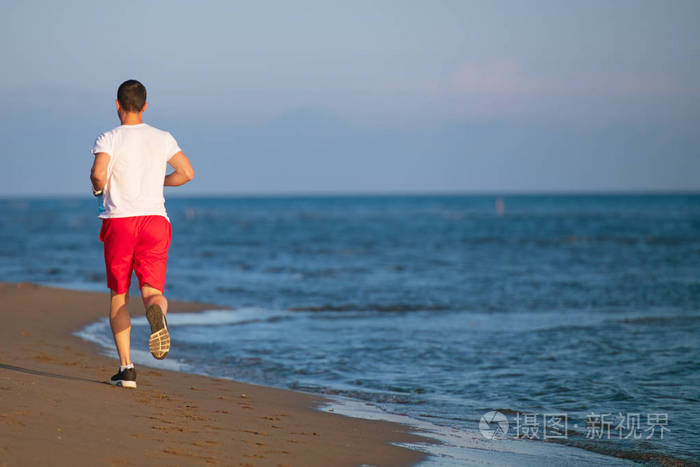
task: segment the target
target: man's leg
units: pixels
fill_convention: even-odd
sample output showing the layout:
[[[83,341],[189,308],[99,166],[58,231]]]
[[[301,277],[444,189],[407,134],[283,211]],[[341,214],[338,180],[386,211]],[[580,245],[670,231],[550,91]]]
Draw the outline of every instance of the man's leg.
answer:
[[[104,255],[108,288],[111,290],[110,316],[110,324],[122,367],[131,364],[130,351],[130,337],[131,323],[127,306],[129,298],[128,293],[132,271],[133,251],[135,242],[134,223],[132,218],[116,218],[112,219],[103,219],[103,224],[100,233],[100,239],[104,244]]]
[[[155,359],[162,359],[166,357],[170,349],[170,337],[165,316],[167,312],[168,303],[162,292],[164,290],[167,265],[167,256],[171,235],[171,227],[168,219],[162,216],[154,215],[140,217],[141,224],[134,256],[134,270],[139,280],[143,302],[146,309],[146,316],[151,328],[151,334],[149,338],[149,348]]]
[[[141,289],[142,298],[145,309],[147,309],[152,305],[159,305],[164,315],[166,315],[167,311],[168,303],[166,298],[161,291],[147,284],[145,284]]]
[[[119,356],[121,366],[126,366],[132,363],[130,356],[130,333],[131,329],[130,316],[128,310],[128,292],[120,294],[115,293],[112,289],[111,294],[110,317],[110,323],[114,340]]]

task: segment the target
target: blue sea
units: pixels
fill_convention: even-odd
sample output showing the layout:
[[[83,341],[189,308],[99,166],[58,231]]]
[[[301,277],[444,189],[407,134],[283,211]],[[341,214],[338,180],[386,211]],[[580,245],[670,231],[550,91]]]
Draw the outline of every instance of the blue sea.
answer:
[[[493,410],[505,416],[510,426],[503,442],[543,444],[547,414],[557,414],[566,421],[566,437],[548,440],[605,453],[657,460],[657,455],[698,462],[700,454],[700,194],[646,195],[360,196],[169,198],[166,204],[173,228],[166,293],[169,298],[212,303],[225,310],[169,316],[174,347],[167,361],[182,370],[328,395],[351,406],[376,408],[376,413],[398,416],[478,439],[484,415]],[[27,281],[85,290],[106,290],[96,202],[88,198],[26,199],[0,199],[0,281]],[[95,315],[95,324],[81,331],[82,336],[112,346],[104,311]],[[145,320],[135,318],[134,347],[146,347]],[[444,453],[443,463],[460,462],[457,454]],[[141,314],[134,304],[132,316]]]

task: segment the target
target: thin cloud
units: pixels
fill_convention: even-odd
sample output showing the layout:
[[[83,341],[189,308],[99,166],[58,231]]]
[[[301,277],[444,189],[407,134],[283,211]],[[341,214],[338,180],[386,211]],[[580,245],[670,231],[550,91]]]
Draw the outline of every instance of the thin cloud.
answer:
[[[689,112],[687,102],[697,100],[700,95],[700,87],[695,83],[688,83],[669,73],[620,71],[614,70],[589,70],[548,75],[528,72],[514,60],[494,60],[487,62],[477,63],[465,62],[454,68],[452,72],[425,85],[424,90],[433,100],[433,108],[437,114],[449,119],[465,118],[478,120],[509,119],[527,119],[532,122],[559,121],[587,125],[646,122],[652,119],[681,121],[697,117],[697,113]]]

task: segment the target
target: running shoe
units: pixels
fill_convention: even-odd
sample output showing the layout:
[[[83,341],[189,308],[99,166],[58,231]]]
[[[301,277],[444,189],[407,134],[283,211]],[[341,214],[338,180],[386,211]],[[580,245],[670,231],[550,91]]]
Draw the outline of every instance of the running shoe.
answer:
[[[110,382],[111,385],[120,386],[126,388],[136,388],[136,372],[134,368],[128,368],[122,371],[120,371],[111,377]]]

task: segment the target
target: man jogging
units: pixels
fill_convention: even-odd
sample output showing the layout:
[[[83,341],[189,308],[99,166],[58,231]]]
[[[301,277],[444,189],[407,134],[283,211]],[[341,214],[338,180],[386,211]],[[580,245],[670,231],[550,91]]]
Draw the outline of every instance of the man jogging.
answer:
[[[120,371],[111,378],[111,384],[136,389],[136,373],[130,355],[130,340],[131,322],[128,310],[129,290],[133,270],[137,276],[147,319],[151,327],[149,349],[156,360],[165,358],[170,348],[170,338],[165,317],[168,303],[164,295],[167,256],[171,235],[171,226],[165,209],[163,186],[181,186],[194,178],[194,172],[190,163],[171,134],[143,123],[142,116],[147,107],[145,86],[135,80],[127,80],[118,87],[116,106],[121,125],[100,135],[93,146],[94,161],[91,172],[93,194],[101,199],[99,216],[102,220],[100,239],[104,244],[107,285],[111,290],[110,323],[120,362]],[[175,170],[166,176],[168,163]]]

